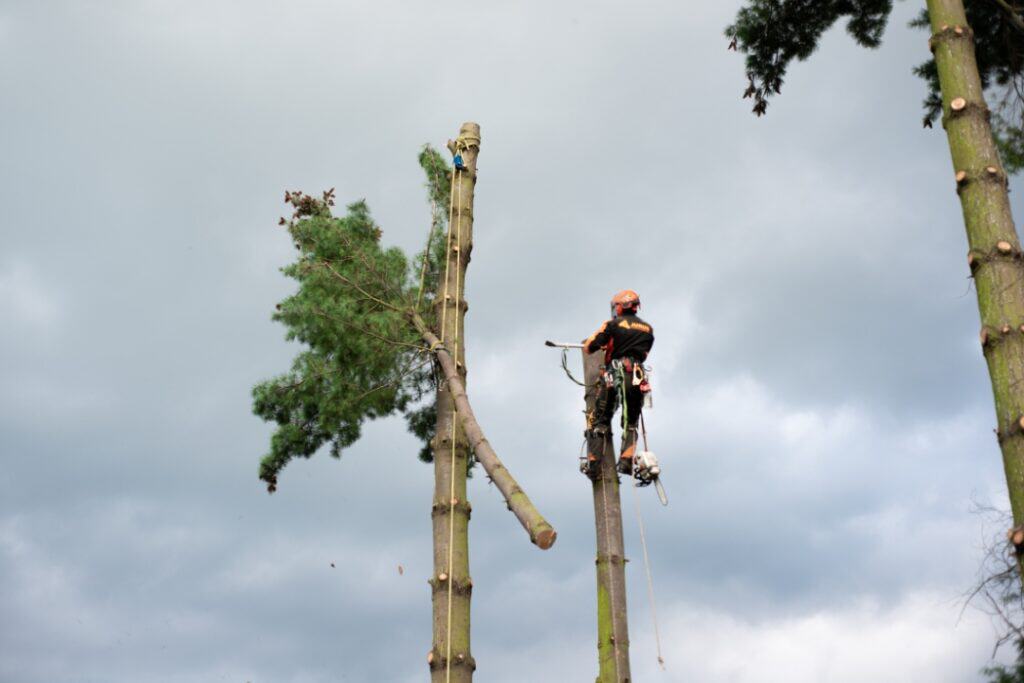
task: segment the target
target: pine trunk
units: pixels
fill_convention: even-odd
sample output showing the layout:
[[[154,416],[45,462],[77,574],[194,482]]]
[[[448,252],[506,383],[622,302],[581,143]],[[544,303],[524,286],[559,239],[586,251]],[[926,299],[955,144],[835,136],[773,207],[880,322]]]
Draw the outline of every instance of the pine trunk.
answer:
[[[467,475],[468,444],[457,414],[452,388],[449,382],[438,382],[436,398],[437,414],[436,435],[433,442],[435,485],[432,509],[434,560],[434,572],[430,581],[433,595],[433,646],[428,658],[432,683],[471,683],[475,666],[470,650],[470,604],[472,585],[469,572],[468,527],[471,507],[467,499]],[[465,386],[465,350],[462,342],[466,307],[463,296],[466,270],[472,245],[473,205],[480,132],[477,123],[466,123],[461,127],[459,139],[464,145],[461,154],[466,170],[453,169],[450,245],[444,279],[440,284],[438,319],[441,323],[441,340],[450,351],[463,386]]]
[[[972,29],[968,25],[962,0],[927,0],[933,34],[930,43],[938,69],[944,109],[943,125],[946,130],[969,244],[968,263],[975,282],[981,322],[980,340],[990,375],[997,417],[997,438],[1001,448],[1016,533],[1010,535],[1020,554],[1024,532],[1019,530],[1024,524],[1024,262],[1009,203],[1007,178],[995,145],[976,61]]]
[[[616,453],[610,437],[605,444],[598,475],[593,482],[593,490],[597,548],[596,567],[597,589],[599,674],[596,683],[628,683],[631,679],[629,660],[629,646],[626,596],[624,543],[619,481],[616,469]],[[589,418],[593,413],[603,352],[588,354],[583,351],[585,397],[589,428]]]

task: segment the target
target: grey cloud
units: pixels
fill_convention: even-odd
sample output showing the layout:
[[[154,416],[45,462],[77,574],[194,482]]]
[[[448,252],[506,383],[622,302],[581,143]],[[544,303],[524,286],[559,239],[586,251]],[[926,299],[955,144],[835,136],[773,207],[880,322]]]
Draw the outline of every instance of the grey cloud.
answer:
[[[283,189],[336,187],[341,202],[366,197],[389,240],[412,252],[422,245],[428,212],[414,155],[425,140],[440,146],[468,118],[484,126],[476,240],[468,285],[469,387],[490,439],[561,535],[552,552],[536,552],[481,474],[473,480],[474,649],[483,680],[548,679],[593,672],[593,530],[589,489],[574,468],[581,436],[580,399],[541,340],[584,337],[601,321],[609,293],[626,286],[639,290],[659,335],[651,445],[665,459],[670,508],[642,499],[665,618],[683,641],[702,629],[679,615],[697,610],[717,633],[748,633],[734,623],[753,621],[791,634],[792,620],[821,613],[863,635],[871,626],[848,616],[863,600],[904,605],[917,590],[953,598],[972,582],[981,522],[968,513],[972,497],[1002,503],[1003,487],[964,254],[962,230],[942,134],[918,130],[920,87],[908,69],[923,57],[923,36],[901,28],[913,8],[902,8],[881,51],[864,53],[837,32],[810,62],[797,66],[768,118],[755,121],[741,100],[742,64],[720,35],[739,3],[621,5],[306,3],[286,12],[272,3],[149,4],[29,3],[0,9],[0,73],[15,95],[0,102],[2,254],[0,258],[1,368],[0,585],[0,677],[17,681],[422,680],[429,641],[429,469],[414,462],[416,445],[398,420],[377,421],[338,463],[323,455],[287,467],[278,493],[268,498],[254,474],[270,430],[249,413],[249,387],[286,366],[294,351],[268,316],[292,285],[276,271],[292,254],[276,224]],[[648,648],[651,637],[633,521],[627,518],[633,639]],[[946,634],[963,648],[960,675],[985,663],[988,642]],[[717,680],[746,680],[710,666],[696,671]]]

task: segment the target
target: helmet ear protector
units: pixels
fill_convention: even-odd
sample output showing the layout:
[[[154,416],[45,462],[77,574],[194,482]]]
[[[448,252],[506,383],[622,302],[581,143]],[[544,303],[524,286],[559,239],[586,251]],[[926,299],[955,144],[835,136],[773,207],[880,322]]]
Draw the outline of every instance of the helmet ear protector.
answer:
[[[626,312],[635,313],[640,309],[640,301],[639,296],[634,290],[623,290],[614,295],[610,303],[610,312],[613,317],[617,317],[622,315]]]
[[[640,306],[638,303],[630,306],[625,306],[622,304],[611,303],[610,308],[611,317],[618,317],[628,313],[634,314],[640,310]]]

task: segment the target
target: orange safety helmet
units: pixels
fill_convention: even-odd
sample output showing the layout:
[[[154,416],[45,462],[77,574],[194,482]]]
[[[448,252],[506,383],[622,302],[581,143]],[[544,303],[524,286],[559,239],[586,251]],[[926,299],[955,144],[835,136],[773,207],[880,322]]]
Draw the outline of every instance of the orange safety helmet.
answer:
[[[621,316],[626,310],[634,313],[640,309],[640,299],[638,294],[632,290],[622,290],[614,295],[611,300],[610,307],[613,316]]]

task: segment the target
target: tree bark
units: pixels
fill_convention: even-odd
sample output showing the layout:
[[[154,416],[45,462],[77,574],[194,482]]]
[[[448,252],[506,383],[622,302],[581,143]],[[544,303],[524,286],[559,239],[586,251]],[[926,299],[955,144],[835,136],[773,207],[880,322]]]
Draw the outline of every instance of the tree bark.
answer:
[[[432,509],[434,560],[434,572],[431,579],[433,614],[433,645],[428,658],[432,683],[471,683],[476,664],[470,653],[470,605],[472,582],[469,573],[468,529],[471,507],[467,499],[466,473],[469,450],[465,433],[459,424],[452,382],[439,382],[436,394],[437,422],[433,444],[435,483]],[[451,215],[446,267],[437,300],[441,338],[451,349],[460,383],[465,384],[465,355],[462,335],[466,308],[463,296],[465,275],[472,243],[473,201],[480,136],[479,125],[465,122],[461,127],[459,139],[465,146],[461,151],[465,170],[453,169]]]
[[[997,418],[997,438],[1001,448],[1015,528],[1024,525],[1024,347],[1024,262],[1009,203],[1007,178],[994,143],[976,60],[972,30],[968,27],[962,0],[927,0],[933,34],[929,42],[937,64],[944,108],[943,126],[946,130],[969,246],[968,262],[975,282],[981,322],[981,341],[991,380]]]
[[[616,451],[609,436],[602,454],[598,476],[593,480],[593,490],[597,545],[596,569],[597,585],[599,674],[596,683],[628,683],[631,679],[629,657],[628,623],[626,597],[624,541],[618,474],[616,470]],[[603,352],[588,354],[583,350],[587,427],[589,431],[596,398]]]

